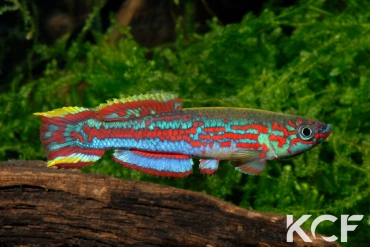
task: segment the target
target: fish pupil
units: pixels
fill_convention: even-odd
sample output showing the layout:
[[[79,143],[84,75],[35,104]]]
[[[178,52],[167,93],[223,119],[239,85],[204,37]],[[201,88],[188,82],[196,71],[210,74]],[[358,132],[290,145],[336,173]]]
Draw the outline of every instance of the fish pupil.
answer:
[[[307,128],[303,128],[302,130],[302,134],[306,137],[310,136],[312,132],[311,129],[310,129],[306,127]]]

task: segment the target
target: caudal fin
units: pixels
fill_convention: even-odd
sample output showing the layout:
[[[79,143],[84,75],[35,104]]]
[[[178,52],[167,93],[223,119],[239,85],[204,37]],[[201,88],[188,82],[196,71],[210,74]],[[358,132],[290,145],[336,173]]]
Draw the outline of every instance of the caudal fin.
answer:
[[[96,119],[97,117],[96,113],[89,109],[81,107],[66,107],[47,112],[41,113],[33,113],[42,120],[40,139],[43,145],[45,153],[48,159],[47,167],[54,166],[65,168],[77,168],[89,165],[100,158],[104,154],[104,150],[98,149],[93,149],[84,147],[83,143],[86,142],[87,136],[78,128],[78,124],[89,119]]]

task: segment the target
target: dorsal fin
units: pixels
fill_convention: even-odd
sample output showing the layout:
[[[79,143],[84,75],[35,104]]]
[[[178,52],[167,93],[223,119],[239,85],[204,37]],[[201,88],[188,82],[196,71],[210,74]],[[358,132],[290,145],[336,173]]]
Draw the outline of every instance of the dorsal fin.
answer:
[[[147,115],[168,112],[174,111],[182,109],[182,104],[181,99],[170,93],[154,93],[152,94],[143,94],[120,99],[114,99],[106,102],[108,103],[101,104],[95,109],[99,118],[103,118],[105,122],[106,121],[120,121],[128,119],[135,118]]]

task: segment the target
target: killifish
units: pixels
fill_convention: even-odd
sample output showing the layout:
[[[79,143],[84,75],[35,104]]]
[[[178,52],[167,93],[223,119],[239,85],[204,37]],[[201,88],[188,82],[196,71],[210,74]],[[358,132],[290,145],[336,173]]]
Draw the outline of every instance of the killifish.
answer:
[[[308,150],[319,144],[331,134],[332,129],[331,125],[303,117],[254,109],[242,108],[215,107],[182,109],[182,100],[171,93],[153,93],[112,100],[91,109],[80,107],[65,107],[42,113],[33,113],[41,118],[42,122],[40,138],[48,160],[48,166],[55,166],[65,168],[77,168],[89,165],[96,161],[109,149],[114,149],[113,159],[124,167],[159,176],[176,178],[188,176],[192,171],[192,158],[200,159],[200,172],[204,174],[214,174],[218,168],[220,160],[229,160],[231,166],[244,173],[256,175],[261,173],[265,169],[266,161],[273,160],[295,156]]]

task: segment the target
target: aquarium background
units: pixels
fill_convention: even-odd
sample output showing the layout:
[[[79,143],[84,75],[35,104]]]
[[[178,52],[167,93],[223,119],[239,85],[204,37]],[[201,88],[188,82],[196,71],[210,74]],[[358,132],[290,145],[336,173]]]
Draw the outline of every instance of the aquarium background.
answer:
[[[39,138],[40,120],[32,114],[66,106],[94,107],[109,99],[150,92],[173,92],[183,99],[184,107],[246,107],[299,115],[332,124],[333,133],[326,141],[310,151],[290,159],[268,162],[266,170],[259,176],[244,175],[223,161],[216,175],[206,176],[199,173],[198,161],[194,159],[193,174],[184,179],[164,179],[123,168],[112,160],[110,150],[98,162],[81,170],[88,173],[107,174],[118,178],[146,181],[205,193],[247,209],[279,214],[292,214],[297,218],[305,214],[314,215],[303,225],[309,230],[313,219],[320,215],[329,214],[339,217],[343,214],[359,214],[364,216],[355,231],[348,234],[348,242],[341,246],[368,246],[370,236],[370,2],[365,0],[265,1],[257,6],[230,1],[200,1],[182,0],[160,1],[159,7],[147,6],[150,10],[160,12],[142,11],[150,17],[140,14],[123,27],[120,15],[123,5],[116,6],[110,1],[65,1],[58,11],[47,11],[56,6],[44,6],[46,1],[32,1],[10,0],[0,5],[0,160],[20,160],[46,159]],[[333,223],[327,221],[320,224],[316,232],[340,237],[340,219]]]

